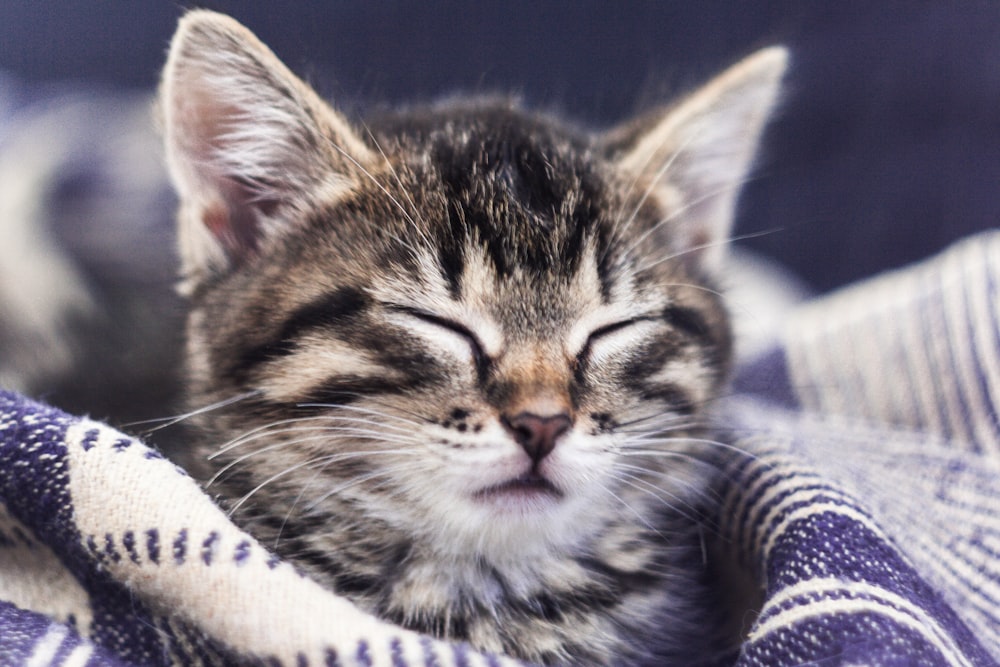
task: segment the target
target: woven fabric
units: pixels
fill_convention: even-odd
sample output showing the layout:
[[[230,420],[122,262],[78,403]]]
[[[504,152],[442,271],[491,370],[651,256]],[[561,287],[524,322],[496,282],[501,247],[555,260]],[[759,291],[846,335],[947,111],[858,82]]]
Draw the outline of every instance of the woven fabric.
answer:
[[[780,335],[739,368],[734,395],[719,406],[720,434],[735,453],[726,463],[715,525],[727,555],[749,573],[759,590],[760,606],[735,663],[742,667],[797,665],[995,665],[1000,657],[1000,447],[995,405],[1000,392],[1000,303],[1000,233],[969,239],[937,258],[800,306],[784,319]],[[119,665],[210,664],[369,665],[390,667],[516,664],[420,636],[381,622],[314,584],[233,525],[186,474],[154,451],[100,423],[70,416],[10,392],[0,395],[0,664]]]

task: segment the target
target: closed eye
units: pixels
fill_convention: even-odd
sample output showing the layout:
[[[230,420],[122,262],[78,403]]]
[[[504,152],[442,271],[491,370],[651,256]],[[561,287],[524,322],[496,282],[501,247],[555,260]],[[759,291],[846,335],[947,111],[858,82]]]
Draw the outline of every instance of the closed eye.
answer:
[[[618,332],[643,322],[649,321],[655,318],[642,316],[620,321],[601,326],[590,333],[584,345],[576,357],[576,363],[578,368],[582,368],[590,358],[592,351],[593,345],[602,339],[607,338]]]
[[[392,309],[406,314],[419,320],[450,332],[464,339],[471,350],[477,369],[483,369],[489,364],[490,360],[479,338],[469,328],[458,322],[423,310],[404,306],[391,306]]]

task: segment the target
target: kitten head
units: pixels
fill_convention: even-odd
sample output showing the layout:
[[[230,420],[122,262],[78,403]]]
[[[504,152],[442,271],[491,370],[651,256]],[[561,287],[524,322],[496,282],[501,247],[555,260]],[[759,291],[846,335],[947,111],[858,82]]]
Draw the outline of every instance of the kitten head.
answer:
[[[786,53],[772,48],[752,56],[671,108],[603,134],[591,134],[504,100],[473,100],[417,109],[352,125],[288,70],[247,30],[227,17],[200,11],[185,16],[171,49],[160,94],[169,168],[181,198],[180,237],[185,289],[190,297],[189,366],[194,407],[243,398],[203,414],[204,452],[214,456],[226,492],[248,507],[264,507],[289,523],[312,523],[322,535],[348,510],[372,527],[401,532],[446,554],[474,553],[496,561],[521,561],[539,549],[576,548],[622,520],[637,523],[690,495],[699,470],[693,428],[725,378],[730,346],[727,318],[712,278],[721,266],[735,200],[778,90]]]

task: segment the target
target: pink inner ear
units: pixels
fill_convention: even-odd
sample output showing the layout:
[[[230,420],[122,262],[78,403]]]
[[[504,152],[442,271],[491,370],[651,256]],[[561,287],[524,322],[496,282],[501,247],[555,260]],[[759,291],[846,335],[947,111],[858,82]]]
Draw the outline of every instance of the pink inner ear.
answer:
[[[188,121],[188,132],[189,149],[194,156],[202,186],[214,191],[220,199],[202,212],[202,222],[222,247],[227,256],[237,263],[255,254],[258,248],[260,228],[258,217],[261,213],[252,188],[240,182],[237,177],[225,174],[220,154],[228,133],[241,121],[242,113],[237,107],[220,102],[203,89],[192,92]]]
[[[240,117],[240,109],[217,99],[217,92],[205,87],[206,74],[197,67],[178,67],[175,71],[178,77],[171,90],[184,92],[175,95],[168,101],[172,106],[172,138],[177,155],[188,168],[181,171],[186,177],[186,190],[205,194],[198,199],[210,201],[199,213],[199,220],[217,241],[229,259],[237,262],[257,252],[259,226],[251,192],[224,172],[219,153],[221,145]]]
[[[251,200],[253,196],[249,189],[229,179],[218,178],[218,190],[224,199],[205,208],[202,214],[202,222],[208,230],[218,241],[229,258],[238,263],[256,254],[259,246],[259,224],[254,204]]]
[[[228,234],[229,222],[229,215],[225,205],[218,204],[207,208],[203,213],[203,223],[213,236],[219,239],[223,238]]]

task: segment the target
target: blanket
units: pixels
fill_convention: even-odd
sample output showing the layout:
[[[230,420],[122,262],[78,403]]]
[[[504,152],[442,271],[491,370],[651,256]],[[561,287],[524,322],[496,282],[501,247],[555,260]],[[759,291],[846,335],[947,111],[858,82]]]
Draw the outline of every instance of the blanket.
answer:
[[[731,394],[717,408],[720,432],[731,445],[715,525],[733,560],[752,574],[762,601],[735,662],[739,667],[799,665],[995,665],[1000,657],[1000,335],[1000,232],[970,238],[931,260],[805,303],[783,316],[770,342],[739,364]],[[234,525],[184,472],[145,444],[103,425],[6,392],[0,400],[0,665],[71,665],[264,664],[270,665],[459,666],[516,664],[510,660],[424,637],[377,620],[315,584]]]

